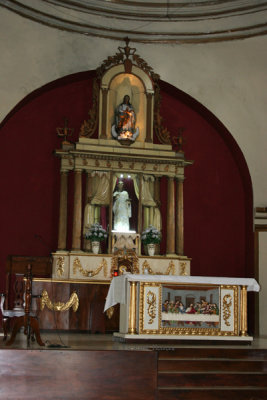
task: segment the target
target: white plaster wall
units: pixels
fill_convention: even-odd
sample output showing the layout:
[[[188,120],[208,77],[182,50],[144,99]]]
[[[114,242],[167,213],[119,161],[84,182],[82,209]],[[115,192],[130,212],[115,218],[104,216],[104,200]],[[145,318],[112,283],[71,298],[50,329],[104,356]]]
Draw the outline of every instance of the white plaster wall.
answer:
[[[241,148],[247,161],[253,184],[255,206],[266,206],[267,200],[266,160],[267,146],[266,118],[267,92],[267,35],[238,41],[222,42],[206,44],[168,45],[129,44],[137,48],[137,52],[160,74],[161,78],[191,95],[215,114],[231,133]],[[29,93],[45,84],[68,74],[95,69],[109,55],[113,55],[119,46],[124,46],[124,42],[119,42],[60,31],[31,21],[0,7],[0,122],[11,111],[13,107]],[[267,253],[262,253],[262,265],[267,262]]]

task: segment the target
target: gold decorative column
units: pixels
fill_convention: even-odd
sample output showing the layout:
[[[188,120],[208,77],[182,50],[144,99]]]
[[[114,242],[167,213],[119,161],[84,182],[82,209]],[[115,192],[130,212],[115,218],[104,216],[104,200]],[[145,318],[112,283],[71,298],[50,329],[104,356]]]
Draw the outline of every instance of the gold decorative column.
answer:
[[[74,202],[73,223],[72,244],[72,250],[80,250],[81,248],[81,238],[82,216],[82,171],[80,170],[75,170],[74,173]]]
[[[179,255],[184,255],[184,209],[183,188],[183,179],[177,179],[176,184],[176,253]]]
[[[240,332],[241,336],[247,336],[247,286],[242,286],[241,289],[241,293],[240,300],[241,304],[240,315],[241,316],[240,323],[241,327],[240,325],[241,330]]]
[[[172,177],[168,177],[168,188],[167,209],[167,236],[166,251],[167,255],[170,255],[175,254],[175,206],[174,185],[174,178]]]
[[[130,334],[135,334],[137,333],[136,328],[136,291],[137,283],[132,281],[130,283],[130,296],[129,313],[128,332]]]
[[[68,171],[61,170],[60,187],[60,201],[59,220],[58,241],[58,250],[65,250],[66,248],[67,232],[67,205],[68,183]]]

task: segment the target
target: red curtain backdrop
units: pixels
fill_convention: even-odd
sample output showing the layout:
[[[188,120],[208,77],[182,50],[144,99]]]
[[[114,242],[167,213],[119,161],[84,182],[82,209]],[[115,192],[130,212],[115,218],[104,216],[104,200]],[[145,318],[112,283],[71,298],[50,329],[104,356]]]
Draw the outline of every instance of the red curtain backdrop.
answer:
[[[161,108],[164,124],[169,130],[172,136],[176,136],[180,127],[184,128],[184,149],[186,158],[195,162],[185,169],[184,196],[185,239],[185,254],[192,259],[191,275],[224,276],[253,276],[253,231],[252,188],[248,169],[242,153],[231,135],[218,119],[200,104],[189,96],[165,82],[161,82],[162,103]],[[62,78],[39,89],[28,96],[15,107],[0,125],[1,155],[0,238],[1,242],[0,265],[0,290],[4,289],[6,260],[8,255],[46,256],[57,249],[60,173],[60,163],[53,153],[56,148],[60,148],[61,139],[57,137],[56,128],[64,126],[63,118],[68,117],[70,127],[74,128],[74,133],[70,140],[77,141],[81,124],[87,117],[92,101],[92,82],[95,72],[84,72]],[[166,242],[165,206],[166,202],[166,182],[163,178],[161,194],[163,217],[163,247]],[[71,225],[73,204],[69,203],[68,247],[71,248]],[[73,184],[70,178],[69,189],[70,198],[73,191]]]

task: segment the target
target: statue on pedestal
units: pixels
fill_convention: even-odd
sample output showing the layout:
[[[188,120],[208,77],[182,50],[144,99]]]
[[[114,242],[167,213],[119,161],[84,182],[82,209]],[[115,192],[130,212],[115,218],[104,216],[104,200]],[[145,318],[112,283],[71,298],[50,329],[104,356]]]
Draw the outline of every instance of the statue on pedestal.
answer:
[[[118,183],[118,190],[114,192],[113,196],[114,198],[113,210],[114,216],[114,230],[118,232],[129,232],[130,228],[129,219],[131,216],[131,202],[127,191],[123,190],[124,185],[122,180],[121,179]]]
[[[112,136],[119,141],[123,141],[134,142],[139,134],[139,128],[135,128],[136,119],[136,115],[133,107],[130,101],[130,97],[127,95],[125,95],[122,103],[118,107],[115,112],[115,123],[112,127]]]

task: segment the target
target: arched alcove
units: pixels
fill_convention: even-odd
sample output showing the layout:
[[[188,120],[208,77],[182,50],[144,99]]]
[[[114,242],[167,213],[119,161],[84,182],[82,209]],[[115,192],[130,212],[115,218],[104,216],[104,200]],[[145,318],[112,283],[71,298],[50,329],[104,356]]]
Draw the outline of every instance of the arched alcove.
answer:
[[[252,186],[247,166],[241,150],[231,135],[219,120],[204,107],[189,96],[165,82],[160,81],[161,93],[161,113],[164,125],[168,128],[172,137],[177,136],[178,128],[184,128],[185,143],[183,147],[187,159],[194,159],[194,164],[186,169],[184,186],[185,246],[185,254],[192,258],[191,275],[238,276],[253,276],[253,253]],[[86,118],[92,103],[92,85],[95,72],[91,71],[74,74],[52,82],[29,95],[14,108],[1,124],[0,133],[2,151],[1,162],[1,180],[2,192],[0,210],[2,224],[1,237],[2,250],[1,257],[1,285],[4,286],[5,263],[8,255],[48,255],[57,248],[57,240],[59,192],[59,161],[53,154],[54,150],[60,147],[61,139],[57,137],[56,128],[62,126],[64,116],[68,119],[68,125],[74,129],[74,135],[68,139],[74,142],[78,140],[80,127]],[[166,190],[161,193],[162,205],[166,200]],[[166,224],[162,231],[166,238]],[[70,204],[70,220],[73,205]],[[73,190],[71,181],[69,191]]]

